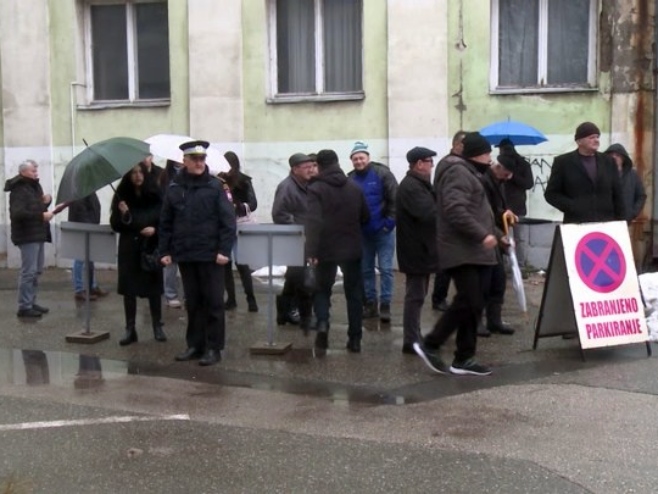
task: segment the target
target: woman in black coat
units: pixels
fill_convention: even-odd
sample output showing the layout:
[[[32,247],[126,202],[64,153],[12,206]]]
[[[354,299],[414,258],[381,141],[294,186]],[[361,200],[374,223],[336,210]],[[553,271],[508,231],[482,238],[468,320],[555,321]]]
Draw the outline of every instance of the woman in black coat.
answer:
[[[229,151],[224,154],[231,168],[229,172],[220,174],[230,190],[237,219],[249,216],[257,207],[257,201],[251,178],[240,171],[240,162],[238,157],[233,151]],[[250,266],[241,264],[236,264],[244,289],[248,305],[248,312],[258,312],[258,307],[254,294]],[[235,285],[232,268],[232,263],[225,264],[225,286],[227,294],[225,305],[225,310],[231,310],[237,307],[235,291]]]
[[[118,294],[123,295],[126,326],[126,332],[119,345],[125,346],[138,341],[137,333],[135,328],[137,297],[148,298],[154,336],[157,341],[164,342],[166,337],[163,331],[161,296],[163,292],[163,279],[162,270],[146,271],[142,269],[141,254],[143,250],[152,251],[158,245],[157,230],[162,204],[161,189],[154,179],[150,176],[143,164],[139,164],[124,176],[116,190],[112,203],[110,222],[113,230],[120,233],[118,251]]]

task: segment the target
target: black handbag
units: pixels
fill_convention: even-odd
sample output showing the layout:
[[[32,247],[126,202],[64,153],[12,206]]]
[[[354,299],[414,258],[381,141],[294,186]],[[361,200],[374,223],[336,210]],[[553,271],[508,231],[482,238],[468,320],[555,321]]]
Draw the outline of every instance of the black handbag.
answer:
[[[317,288],[317,278],[316,269],[314,265],[307,263],[304,268],[303,283],[303,288],[308,292],[314,292]]]
[[[162,269],[163,267],[160,261],[160,254],[157,246],[151,246],[150,238],[144,238],[140,243],[140,267],[142,271],[149,272],[156,272]]]

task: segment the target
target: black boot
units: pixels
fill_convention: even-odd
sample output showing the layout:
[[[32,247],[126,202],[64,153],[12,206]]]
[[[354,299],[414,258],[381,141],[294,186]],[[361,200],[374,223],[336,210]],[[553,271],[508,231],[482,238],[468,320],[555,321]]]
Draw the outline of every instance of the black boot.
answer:
[[[133,326],[127,326],[124,336],[119,342],[120,346],[125,346],[129,345],[138,341],[137,333],[133,322]]]
[[[225,304],[224,303],[225,310],[234,310],[237,306],[235,292],[235,285],[232,268],[232,263],[230,262],[224,266],[224,275],[225,289],[227,294],[227,298]]]
[[[477,336],[480,337],[490,337],[492,333],[487,328],[487,326],[480,320],[478,324],[477,331]]]
[[[390,323],[391,321],[390,304],[388,303],[382,303],[380,304],[379,313],[380,321],[386,323]]]
[[[276,318],[278,325],[285,325],[286,321],[286,314],[288,310],[289,302],[288,296],[281,295],[277,295],[276,300],[277,317]]]
[[[328,347],[328,329],[329,329],[327,321],[318,321],[317,326],[317,332],[315,342],[315,348],[321,350],[326,350]]]
[[[258,306],[255,298],[253,294],[253,292],[251,295],[247,295],[248,311],[251,312],[258,312]]]
[[[248,265],[238,264],[237,267],[247,300],[249,312],[258,312],[258,306],[254,295],[253,282],[251,275],[251,271]]]
[[[502,304],[496,303],[491,303],[486,306],[487,329],[492,333],[497,333],[505,335],[511,335],[516,331],[503,323],[501,315],[502,311]]]
[[[159,342],[163,342],[167,341],[166,335],[163,330],[161,297],[159,295],[157,296],[149,297],[149,306],[152,324],[153,329],[154,339]]]
[[[124,336],[119,341],[120,346],[126,346],[138,341],[135,325],[136,313],[136,297],[134,296],[125,295],[123,298],[124,312],[126,323],[126,330]]]
[[[164,324],[160,323],[153,326],[154,339],[159,342],[166,342],[167,340],[166,334],[164,333],[163,329],[163,325]]]

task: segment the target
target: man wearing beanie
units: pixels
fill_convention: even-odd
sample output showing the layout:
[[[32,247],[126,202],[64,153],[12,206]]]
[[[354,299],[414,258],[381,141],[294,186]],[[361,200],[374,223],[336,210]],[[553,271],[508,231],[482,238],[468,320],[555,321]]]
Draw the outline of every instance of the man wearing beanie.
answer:
[[[308,215],[307,187],[313,172],[313,158],[302,153],[296,153],[289,157],[290,173],[277,187],[272,208],[272,216],[274,224],[304,224]],[[276,297],[277,319],[277,324],[282,325],[289,323],[294,325],[298,323],[304,332],[308,331],[310,326],[312,311],[312,295],[303,288],[304,268],[289,266],[286,271],[284,286],[280,295]]]
[[[321,150],[317,156],[319,173],[308,186],[308,214],[306,222],[306,256],[310,263],[316,266],[317,287],[314,297],[314,310],[317,317],[317,331],[315,346],[317,351],[324,352],[328,347],[329,316],[332,288],[335,281],[338,266],[342,269],[348,319],[348,339],[346,347],[349,352],[359,353],[361,349],[363,299],[361,260],[363,248],[361,228],[369,219],[368,208],[361,190],[353,181],[349,180],[339,165],[336,153],[332,150]]]
[[[370,160],[368,147],[365,143],[358,141],[349,155],[354,168],[348,175],[363,191],[370,213],[370,220],[363,228],[364,249],[362,263],[364,289],[366,299],[363,316],[370,319],[379,316],[382,322],[391,322],[390,305],[393,293],[393,258],[395,251],[395,204],[398,184],[394,176],[387,166]],[[380,274],[379,312],[377,305],[378,300],[375,269],[376,259]]]
[[[454,282],[457,292],[452,302],[429,334],[419,343],[414,343],[414,350],[433,371],[440,373],[452,373],[458,375],[489,375],[492,371],[475,360],[478,324],[485,304],[484,293],[489,286],[493,267],[497,264],[496,251],[499,241],[497,237],[501,233],[495,228],[493,213],[482,182],[482,175],[488,170],[491,159],[491,147],[487,140],[475,131],[466,135],[463,140],[463,158],[451,160],[438,173],[435,179],[435,190],[437,194],[437,247],[439,254],[439,267],[448,271]],[[456,349],[452,365],[448,367],[440,357],[439,350],[457,330]]]
[[[547,202],[564,213],[563,223],[571,223],[602,222],[626,219],[619,174],[610,157],[598,152],[600,131],[593,122],[584,122],[577,127],[574,137],[577,145],[577,150],[555,157],[544,196]]]
[[[436,236],[436,197],[430,181],[436,151],[422,147],[415,147],[408,152],[406,157],[409,164],[409,170],[400,183],[396,199],[397,223],[397,254],[399,270],[404,273],[406,285],[403,314],[403,342],[402,353],[415,354],[413,343],[419,342],[421,337],[420,326],[421,312],[428,289],[430,275],[438,271],[438,260]]]

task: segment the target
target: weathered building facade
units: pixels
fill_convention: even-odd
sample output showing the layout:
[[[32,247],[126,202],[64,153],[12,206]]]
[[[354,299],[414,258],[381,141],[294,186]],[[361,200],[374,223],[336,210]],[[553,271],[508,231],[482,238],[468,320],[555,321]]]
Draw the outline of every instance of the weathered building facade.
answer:
[[[656,131],[653,51],[655,2],[643,0],[279,0],[7,0],[0,3],[0,174],[4,180],[14,175],[24,158],[40,162],[43,187],[54,194],[66,163],[88,143],[119,135],[143,138],[159,133],[177,133],[207,139],[223,150],[234,150],[242,158],[244,170],[253,177],[259,200],[258,218],[268,221],[275,186],[288,172],[287,157],[294,152],[334,147],[348,169],[348,152],[355,140],[368,141],[373,159],[387,163],[400,179],[406,171],[405,152],[416,144],[447,152],[451,136],[459,129],[475,130],[500,119],[520,120],[541,130],[550,139],[546,143],[518,148],[532,161],[536,184],[529,196],[529,216],[556,220],[560,215],[543,201],[543,189],[554,156],[574,148],[573,131],[581,120],[595,121],[602,130],[602,146],[621,141],[632,154],[651,197],[653,193]],[[16,250],[9,240],[7,198],[0,205],[0,264],[17,266]],[[57,236],[47,255],[50,264],[66,264],[58,257]],[[538,265],[546,254],[546,239],[537,237]],[[105,188],[100,194],[106,216],[112,190]],[[650,199],[644,213],[645,221],[655,217]],[[644,221],[640,227],[649,233],[651,222]]]

